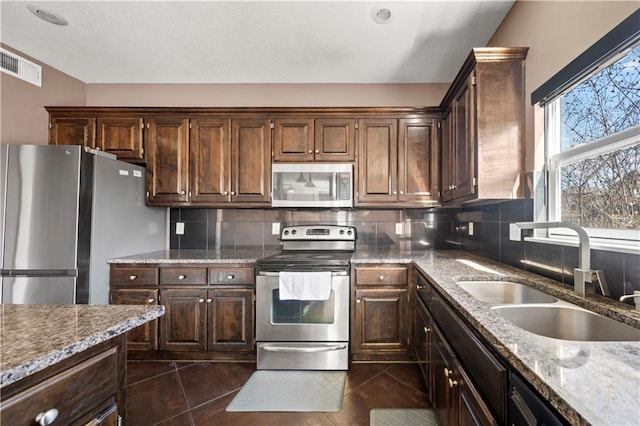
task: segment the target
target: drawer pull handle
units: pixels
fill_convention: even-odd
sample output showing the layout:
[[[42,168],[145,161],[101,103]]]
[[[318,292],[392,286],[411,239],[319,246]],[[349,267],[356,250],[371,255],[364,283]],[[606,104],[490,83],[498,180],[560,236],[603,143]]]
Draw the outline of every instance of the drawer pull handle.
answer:
[[[186,279],[186,275],[179,275],[178,278],[179,280],[183,280]]]
[[[57,409],[53,408],[43,412],[39,413],[35,418],[35,420],[39,425],[43,426],[50,425],[55,421],[58,416],[59,412]]]
[[[147,299],[147,304],[153,304],[155,300],[154,298],[151,298]]]
[[[201,298],[197,301],[200,303],[204,303],[205,301],[205,299],[203,298]]]
[[[137,275],[133,275],[133,274],[129,276],[129,280],[133,281],[133,280],[137,279]]]
[[[416,286],[417,290],[425,289],[424,288],[426,287],[423,285],[418,285]]]
[[[356,301],[356,303],[360,304],[361,303],[361,299],[359,297]]]
[[[235,279],[235,275],[231,274],[230,274],[226,277],[228,280],[232,280]]]
[[[452,388],[455,386],[457,386],[458,382],[456,380],[452,380],[451,378],[448,379],[449,385],[449,387]]]

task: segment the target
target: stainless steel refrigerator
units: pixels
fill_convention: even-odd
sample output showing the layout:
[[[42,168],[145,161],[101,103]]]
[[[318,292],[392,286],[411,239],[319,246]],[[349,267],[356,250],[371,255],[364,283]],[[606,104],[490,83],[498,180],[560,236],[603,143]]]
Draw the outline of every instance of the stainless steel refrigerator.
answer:
[[[2,265],[0,279],[2,303],[108,304],[109,266],[105,261],[109,258],[123,256],[166,248],[167,209],[145,206],[145,168],[116,160],[113,155],[92,151],[80,146],[22,145],[4,145],[0,151],[2,158],[0,183],[2,190],[0,226]]]

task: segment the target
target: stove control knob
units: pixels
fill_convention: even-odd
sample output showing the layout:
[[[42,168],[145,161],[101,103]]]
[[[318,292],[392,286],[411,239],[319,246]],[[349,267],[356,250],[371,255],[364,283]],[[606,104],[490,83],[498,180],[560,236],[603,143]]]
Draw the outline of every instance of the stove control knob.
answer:
[[[297,232],[294,228],[291,232],[292,235],[295,235]]]
[[[347,235],[352,235],[352,231],[350,229],[347,233]]]
[[[283,233],[284,235],[288,235],[289,233],[288,229],[287,231],[286,229]]]
[[[344,235],[345,231],[346,230],[342,229],[339,231],[340,235]]]

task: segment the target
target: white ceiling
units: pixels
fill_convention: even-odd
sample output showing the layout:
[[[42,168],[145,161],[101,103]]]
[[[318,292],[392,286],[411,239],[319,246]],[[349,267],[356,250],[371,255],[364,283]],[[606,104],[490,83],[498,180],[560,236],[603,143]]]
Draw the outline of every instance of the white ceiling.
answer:
[[[514,1],[394,1],[380,2],[358,1],[93,1],[9,1],[1,0],[1,42],[87,83],[421,83],[450,82],[472,47],[485,46],[511,7]],[[68,21],[68,26],[57,26],[41,20],[27,9],[28,3],[58,14]],[[381,5],[392,12],[392,20],[384,24],[375,23],[372,16]]]

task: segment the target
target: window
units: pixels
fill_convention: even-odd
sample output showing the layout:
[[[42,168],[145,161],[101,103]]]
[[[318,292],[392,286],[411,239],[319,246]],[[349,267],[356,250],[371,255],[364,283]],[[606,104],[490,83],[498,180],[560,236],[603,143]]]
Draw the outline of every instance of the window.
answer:
[[[631,28],[633,38],[624,32],[624,22],[532,94],[532,101],[543,103],[545,110],[545,133],[547,181],[546,194],[548,220],[570,222],[584,227],[594,243],[616,248],[629,248],[634,252],[640,249],[640,45],[637,28]],[[549,238],[572,239],[576,234],[563,229],[549,230]]]
[[[625,238],[625,232],[608,232],[604,230],[629,231],[628,239],[637,239],[640,228],[640,46],[636,46],[612,64],[602,69],[545,106],[549,181],[549,219],[571,222],[586,228],[591,228],[591,235]]]

